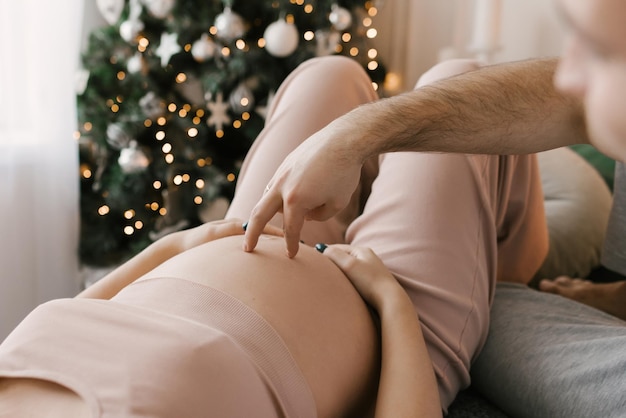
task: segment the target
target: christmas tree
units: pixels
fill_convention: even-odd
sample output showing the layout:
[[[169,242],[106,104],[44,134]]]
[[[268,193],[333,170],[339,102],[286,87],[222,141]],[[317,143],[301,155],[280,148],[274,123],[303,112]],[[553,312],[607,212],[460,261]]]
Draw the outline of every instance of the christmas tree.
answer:
[[[343,0],[278,0],[272,1],[228,0],[98,0],[98,6],[108,25],[92,32],[83,60],[78,97],[81,192],[81,226],[80,259],[87,265],[109,265],[119,263],[167,233],[197,225],[214,217],[231,199],[241,162],[264,123],[265,112],[280,83],[300,63],[315,56],[343,54],[358,60],[370,74],[375,87],[382,83],[385,72],[369,42],[377,34],[371,22],[377,11],[373,1]]]

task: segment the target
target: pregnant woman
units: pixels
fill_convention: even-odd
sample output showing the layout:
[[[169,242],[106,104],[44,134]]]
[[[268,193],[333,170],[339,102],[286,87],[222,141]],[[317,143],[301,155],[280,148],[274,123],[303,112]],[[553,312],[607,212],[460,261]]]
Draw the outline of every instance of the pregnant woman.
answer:
[[[409,153],[387,154],[365,164],[359,186],[344,211],[326,222],[307,222],[301,237],[306,244],[294,259],[285,256],[280,215],[267,227],[253,253],[241,250],[246,219],[277,167],[293,148],[330,122],[358,106],[377,99],[370,82],[358,64],[346,58],[330,57],[306,62],[291,74],[277,93],[265,127],[246,158],[227,219],[166,236],[73,299],[54,300],[37,307],[0,346],[0,417],[259,417],[440,416],[460,389],[469,383],[469,364],[484,342],[488,325],[488,312],[499,263],[527,254],[512,280],[529,280],[545,255],[540,234],[527,233],[543,228],[543,218],[527,208],[542,202],[534,157],[452,156]],[[415,182],[413,190],[407,194],[406,181]]]

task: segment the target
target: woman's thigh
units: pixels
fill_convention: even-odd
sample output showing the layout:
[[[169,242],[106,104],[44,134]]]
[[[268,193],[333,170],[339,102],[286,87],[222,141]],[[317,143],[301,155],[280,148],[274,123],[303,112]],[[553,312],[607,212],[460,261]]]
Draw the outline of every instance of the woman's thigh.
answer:
[[[408,153],[387,154],[381,157],[379,171],[363,213],[348,229],[347,239],[351,244],[371,247],[381,258],[407,291],[419,315],[438,379],[444,408],[451,402],[458,390],[469,384],[469,365],[484,342],[488,331],[489,309],[502,259],[498,249],[504,243],[518,253],[528,253],[526,271],[518,271],[529,280],[544,256],[541,216],[534,214],[529,206],[539,198],[542,190],[535,187],[536,163],[534,156],[516,157]],[[527,229],[538,230],[536,239]]]

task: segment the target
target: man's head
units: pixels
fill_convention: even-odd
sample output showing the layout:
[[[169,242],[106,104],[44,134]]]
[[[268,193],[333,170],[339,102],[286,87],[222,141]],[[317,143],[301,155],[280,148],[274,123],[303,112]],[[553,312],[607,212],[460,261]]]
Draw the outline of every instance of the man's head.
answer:
[[[557,0],[557,5],[570,31],[567,46],[556,74],[555,83],[558,88],[566,93],[579,97],[583,100],[586,114],[588,130],[592,143],[609,156],[622,161],[626,161],[626,0]]]

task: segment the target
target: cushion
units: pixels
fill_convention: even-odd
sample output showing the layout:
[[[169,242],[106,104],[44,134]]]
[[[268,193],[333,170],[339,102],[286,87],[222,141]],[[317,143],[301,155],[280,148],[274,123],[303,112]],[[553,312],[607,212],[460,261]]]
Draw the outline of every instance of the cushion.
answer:
[[[607,183],[596,168],[578,153],[568,147],[538,153],[538,158],[543,188],[545,209],[549,236],[550,248],[546,259],[531,284],[536,284],[541,278],[554,278],[560,275],[568,275],[574,277],[586,277],[593,268],[599,265],[600,255],[612,202],[612,195]]]

